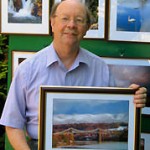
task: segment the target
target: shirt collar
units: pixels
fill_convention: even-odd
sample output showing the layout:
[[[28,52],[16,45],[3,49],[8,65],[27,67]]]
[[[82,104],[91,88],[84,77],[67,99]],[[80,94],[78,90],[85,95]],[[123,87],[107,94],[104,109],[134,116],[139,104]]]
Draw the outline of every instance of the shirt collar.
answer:
[[[47,56],[47,66],[46,64],[47,67],[51,65],[56,62],[59,62],[60,60],[53,46],[53,44],[52,42],[48,48],[47,54],[46,58]],[[74,63],[75,65],[79,65],[81,63],[85,64],[89,66],[90,65],[88,59],[88,57],[86,51],[88,51],[82,48],[80,48],[78,55]]]
[[[89,59],[87,54],[87,50],[86,50],[82,48],[80,48],[80,50],[76,60],[80,63],[83,63],[87,65],[91,65],[88,63],[90,63],[88,59]]]
[[[54,63],[59,61],[58,55],[57,54],[53,46],[53,42],[48,48],[47,54],[46,59],[47,57],[47,66],[46,64],[47,67],[53,64]]]

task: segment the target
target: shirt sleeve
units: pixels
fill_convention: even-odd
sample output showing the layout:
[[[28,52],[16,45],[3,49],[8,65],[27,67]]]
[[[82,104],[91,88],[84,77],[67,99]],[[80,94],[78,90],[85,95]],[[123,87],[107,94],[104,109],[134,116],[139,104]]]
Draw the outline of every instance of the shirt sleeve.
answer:
[[[15,75],[11,84],[6,101],[3,111],[2,116],[0,120],[0,124],[5,126],[9,126],[10,127],[23,129],[26,121],[26,112],[25,114],[26,106],[26,98],[25,94],[26,86],[26,77],[24,73],[21,69],[21,66],[19,66],[15,73]]]

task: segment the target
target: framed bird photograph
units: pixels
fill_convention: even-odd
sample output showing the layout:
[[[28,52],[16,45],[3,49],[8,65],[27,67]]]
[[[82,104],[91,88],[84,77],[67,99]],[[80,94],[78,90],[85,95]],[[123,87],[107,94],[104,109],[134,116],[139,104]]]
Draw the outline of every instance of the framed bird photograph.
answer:
[[[132,0],[109,0],[109,25],[108,40],[115,41],[119,41],[138,42],[146,42],[144,43],[150,42],[150,27],[149,29],[150,23],[150,16],[149,18],[150,10],[150,1],[148,0],[130,1]]]

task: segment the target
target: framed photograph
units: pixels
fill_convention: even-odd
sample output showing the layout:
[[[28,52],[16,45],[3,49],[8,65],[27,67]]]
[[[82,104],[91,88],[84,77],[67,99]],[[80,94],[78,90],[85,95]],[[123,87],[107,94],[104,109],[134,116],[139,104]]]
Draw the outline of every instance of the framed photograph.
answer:
[[[140,150],[149,150],[150,146],[150,133],[141,133],[141,147],[142,149]]]
[[[147,93],[147,101],[149,101],[150,102],[150,65],[150,59],[145,59],[127,58],[118,58],[102,57],[106,63],[107,63],[109,67],[111,80],[115,86],[120,87],[127,87],[134,83],[147,88],[148,92]],[[150,114],[150,108],[146,107],[142,109],[142,113],[145,114]]]
[[[105,0],[96,0],[92,1],[86,0],[82,0],[83,3],[88,7],[91,12],[92,22],[92,24],[90,28],[87,32],[85,36],[83,37],[85,38],[89,38],[104,39],[105,22]],[[61,2],[61,0],[54,0],[54,3]]]
[[[31,0],[23,0],[19,1],[9,0],[1,0],[1,33],[8,34],[31,34],[48,35],[49,33],[49,0],[45,0],[45,1],[40,0],[35,2]]]
[[[133,89],[125,88],[110,88],[90,87],[50,86],[41,86],[40,91],[40,102],[39,137],[39,150],[76,150],[76,149],[80,150],[84,149],[91,150],[95,149],[102,150],[106,149],[117,150],[139,150],[139,139],[140,141],[139,132],[139,128],[140,114],[137,110],[133,103],[134,93],[135,92]]]
[[[126,1],[114,0],[110,0],[109,9],[110,7],[109,14],[110,18],[109,19],[109,32],[108,39],[114,41],[121,41],[140,42],[150,42],[150,27],[149,29],[150,23],[149,15],[150,11],[150,1]]]
[[[145,114],[150,116],[150,107],[146,107],[142,108],[142,114]]]
[[[36,53],[32,51],[14,51],[16,50],[12,51],[12,78],[14,75],[14,73],[19,64],[26,59],[29,58],[34,54]]]

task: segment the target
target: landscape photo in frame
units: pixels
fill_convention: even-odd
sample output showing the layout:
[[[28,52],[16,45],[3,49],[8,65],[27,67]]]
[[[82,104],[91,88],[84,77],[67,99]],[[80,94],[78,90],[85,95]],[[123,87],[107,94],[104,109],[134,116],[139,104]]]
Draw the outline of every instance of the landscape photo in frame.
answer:
[[[139,118],[139,113],[137,113],[136,109],[133,103],[133,96],[135,91],[133,89],[125,88],[102,88],[94,87],[96,88],[88,87],[69,87],[45,86],[41,86],[40,93],[40,109],[39,132],[39,150],[58,150],[63,149],[70,150],[70,149],[74,150],[78,149],[79,150],[86,149],[91,150],[96,149],[101,150],[99,149],[124,150],[138,150],[139,146],[138,147],[139,140],[138,142],[139,133],[136,122]],[[134,138],[136,134],[136,141]]]
[[[147,89],[147,101],[150,101],[150,79],[149,81],[150,73],[150,59],[138,58],[118,58],[106,57],[102,57],[104,60],[108,65],[110,73],[110,77],[111,79],[114,83],[115,87],[127,87],[134,83],[139,85],[142,87],[146,87]],[[145,114],[149,114],[150,116],[150,111],[149,107],[145,107],[142,109],[142,113]],[[148,104],[149,106],[149,103]]]
[[[49,0],[43,0],[45,1],[39,0],[40,1],[32,0],[16,0],[18,1],[10,0],[1,0],[1,33],[8,34],[31,34],[48,35],[49,33],[49,4]]]

